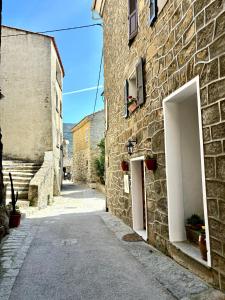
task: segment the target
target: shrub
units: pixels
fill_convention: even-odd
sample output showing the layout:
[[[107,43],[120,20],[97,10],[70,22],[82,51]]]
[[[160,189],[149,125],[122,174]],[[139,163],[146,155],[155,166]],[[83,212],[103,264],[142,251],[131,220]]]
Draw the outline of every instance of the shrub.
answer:
[[[95,161],[95,167],[97,175],[98,176],[101,183],[104,184],[105,184],[105,139],[102,139],[98,145],[100,152],[99,156]]]

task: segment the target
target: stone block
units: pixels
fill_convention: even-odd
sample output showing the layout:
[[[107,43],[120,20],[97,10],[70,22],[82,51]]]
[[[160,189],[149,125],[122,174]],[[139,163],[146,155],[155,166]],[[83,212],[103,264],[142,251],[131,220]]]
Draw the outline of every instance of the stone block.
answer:
[[[203,126],[208,125],[210,125],[216,123],[220,121],[220,114],[219,107],[218,103],[215,104],[210,106],[206,108],[202,109],[202,120]]]
[[[223,224],[219,221],[212,218],[209,218],[209,228],[211,237],[213,237],[220,240],[225,238],[224,224]]]
[[[210,54],[210,58],[213,59],[213,58],[223,54],[225,53],[225,34],[224,34],[216,40],[209,46]]]
[[[205,47],[211,43],[213,38],[214,28],[214,21],[212,22],[200,30],[197,34],[197,49],[199,50]]]
[[[204,7],[208,5],[208,0],[197,0],[196,2],[195,0],[194,7],[194,15],[196,15],[202,10],[203,10]]]
[[[165,151],[164,140],[164,130],[162,130],[158,132],[154,135],[153,134],[152,141],[152,151],[157,153],[159,152],[163,152]]]
[[[185,14],[189,8],[191,6],[192,2],[191,0],[183,0],[182,3],[182,11],[184,16]]]
[[[220,142],[212,142],[210,143],[204,144],[204,151],[205,155],[214,155],[221,154],[222,152],[222,143]]]
[[[224,100],[220,102],[220,104],[221,118],[223,120],[225,120],[225,100]]]
[[[217,18],[216,22],[215,35],[215,37],[217,37],[224,33],[225,29],[225,12],[224,12]],[[222,0],[221,1],[222,3]]]
[[[210,239],[211,245],[211,250],[216,253],[221,254],[222,254],[222,245],[221,241],[220,241],[216,239],[212,238]]]
[[[193,37],[191,41],[181,50],[177,57],[178,61],[179,67],[182,67],[193,55],[196,51],[196,37]]]
[[[214,178],[216,174],[215,162],[215,158],[213,157],[206,157],[205,160],[205,175],[207,179]]]
[[[180,23],[179,22],[179,26],[176,27],[175,35],[177,40],[180,38],[187,29],[192,22],[193,18],[193,12],[192,7],[190,7],[187,12],[187,13]]]
[[[225,55],[223,55],[223,56],[219,58],[220,70],[220,76],[223,77],[225,76]]]
[[[208,199],[207,204],[208,202],[208,215],[209,217],[218,218],[219,215],[218,202],[216,199]]]
[[[196,31],[199,31],[204,25],[205,27],[205,11],[203,10],[197,17],[196,15],[195,21],[196,27]]]
[[[210,141],[211,140],[211,136],[210,127],[205,127],[207,128],[203,128],[203,141],[206,142]]]
[[[200,91],[200,95],[201,99],[200,98],[201,102],[201,105],[204,106],[208,103],[208,87],[204,87],[206,88],[202,88]]]
[[[207,197],[212,198],[219,198],[224,199],[225,191],[225,182],[213,181],[211,181],[207,180],[206,183]]]
[[[157,208],[161,211],[167,214],[168,213],[167,208],[167,200],[166,198],[162,198],[158,200],[157,203]]]
[[[195,61],[196,63],[201,62],[207,62],[209,59],[209,52],[207,47],[206,49],[204,49],[196,53],[195,57]]]
[[[213,1],[208,7],[206,7],[205,11],[206,23],[207,23],[218,16],[223,9],[223,7],[224,1],[222,0],[217,0]]]
[[[217,179],[221,180],[225,180],[225,156],[219,156],[221,157],[217,157],[216,160],[216,175]]]
[[[200,82],[201,80],[201,85],[203,85],[203,86],[209,83],[218,79],[218,74],[219,70],[218,69],[218,59],[216,59],[208,63],[204,64],[204,66],[202,70],[201,75]]]
[[[218,204],[219,208],[219,218],[222,222],[223,221],[225,220],[225,202],[223,201],[219,201],[219,206]],[[223,242],[225,242],[224,240]]]
[[[225,83],[225,79],[221,79],[213,83],[208,86],[208,102],[211,103],[212,103],[220,99],[225,98],[225,88],[224,90]],[[225,48],[225,43],[224,46]],[[225,39],[225,36],[224,37]]]
[[[225,137],[225,122],[219,124],[218,125],[212,126],[211,130],[212,134],[212,139],[224,139]]]

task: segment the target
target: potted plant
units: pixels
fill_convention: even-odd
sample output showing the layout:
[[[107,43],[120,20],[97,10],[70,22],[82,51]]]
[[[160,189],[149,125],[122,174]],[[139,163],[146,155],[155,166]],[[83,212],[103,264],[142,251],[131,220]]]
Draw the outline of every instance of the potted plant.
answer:
[[[20,223],[21,215],[20,211],[17,209],[16,205],[18,198],[18,192],[17,192],[15,197],[15,194],[13,185],[13,181],[11,173],[9,173],[10,180],[11,184],[11,206],[9,218],[9,227],[11,228],[18,227]]]
[[[199,236],[199,247],[202,259],[206,261],[207,261],[207,254],[206,239],[205,230],[205,226],[202,226],[200,235]]]
[[[121,160],[121,167],[122,171],[129,171],[129,163],[127,161],[123,160],[122,162]]]
[[[127,102],[128,106],[128,111],[131,113],[136,110],[137,106],[137,99],[132,96],[128,96],[128,104]]]
[[[145,160],[145,164],[148,170],[150,170],[155,171],[157,167],[157,162],[155,158],[148,156],[146,156]]]
[[[193,214],[190,218],[187,219],[186,228],[186,233],[187,239],[191,242],[195,244],[198,244],[199,240],[199,236],[201,232],[202,226],[204,226],[204,222],[197,214]]]

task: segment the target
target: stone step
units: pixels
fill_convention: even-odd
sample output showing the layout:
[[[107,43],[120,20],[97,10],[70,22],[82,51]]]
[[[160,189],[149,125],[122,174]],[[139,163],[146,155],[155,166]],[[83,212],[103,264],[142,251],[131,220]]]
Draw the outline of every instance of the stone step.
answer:
[[[19,189],[23,189],[24,191],[25,187],[27,190],[29,186],[29,182],[31,181],[23,182],[19,182],[13,181],[13,184],[14,190]],[[9,183],[7,186],[7,190],[11,190],[11,186]]]
[[[3,160],[3,166],[14,165],[29,166],[40,166],[41,164],[36,162],[32,162],[18,161],[9,161]]]
[[[22,172],[37,172],[40,168],[40,166],[21,166],[17,165],[19,166],[3,166],[3,171],[6,172],[17,172],[15,171]]]
[[[16,171],[12,171],[10,172],[13,178],[18,177],[16,176],[20,177],[31,178],[33,177],[35,173],[33,172],[28,172]],[[7,177],[9,178],[9,173],[8,171],[4,171],[3,169],[3,176],[4,178]]]
[[[31,182],[32,177],[13,177],[13,184],[19,183],[23,183],[27,184],[28,183],[29,185],[30,180]],[[10,179],[8,178],[3,177],[5,178],[3,178],[4,184],[10,184]]]

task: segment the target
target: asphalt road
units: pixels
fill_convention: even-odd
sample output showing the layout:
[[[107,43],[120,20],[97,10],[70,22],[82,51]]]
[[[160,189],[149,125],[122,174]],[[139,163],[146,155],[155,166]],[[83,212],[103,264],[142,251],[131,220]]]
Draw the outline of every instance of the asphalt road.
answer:
[[[154,277],[151,273],[146,271],[142,264],[129,253],[113,232],[108,229],[102,219],[101,214],[105,207],[104,197],[93,190],[68,184],[64,188],[62,196],[57,198],[55,204],[50,208],[34,216],[30,222],[30,226],[38,226],[38,230],[31,244],[21,269],[16,279],[11,293],[10,300],[45,300],[52,299],[56,300],[103,299],[130,299],[140,300],[147,299],[154,300],[175,299]]]

